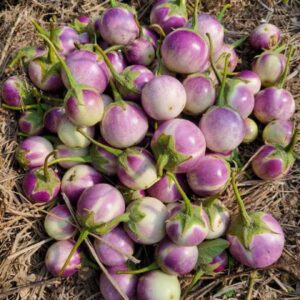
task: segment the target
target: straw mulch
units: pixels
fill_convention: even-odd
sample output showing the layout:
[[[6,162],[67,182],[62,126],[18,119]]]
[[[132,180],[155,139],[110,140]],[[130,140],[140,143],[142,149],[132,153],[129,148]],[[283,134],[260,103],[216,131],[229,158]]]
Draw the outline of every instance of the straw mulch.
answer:
[[[101,299],[98,286],[98,274],[90,270],[82,270],[78,275],[66,280],[53,278],[48,274],[44,266],[45,251],[52,242],[43,230],[43,221],[48,205],[34,205],[22,196],[20,184],[22,172],[15,163],[14,150],[17,144],[17,127],[14,114],[0,109],[0,147],[1,151],[0,164],[0,299],[45,299],[49,300],[68,299]],[[244,267],[232,265],[227,273],[218,276],[214,279],[204,278],[189,299],[245,299],[248,293],[248,299],[300,299],[300,203],[299,199],[300,183],[300,166],[298,162],[287,177],[277,182],[263,182],[259,180],[245,179],[240,181],[241,191],[248,208],[272,212],[282,225],[286,236],[286,244],[282,258],[273,266],[265,270],[260,270],[256,273]],[[78,14],[97,15],[104,9],[108,1],[92,0],[69,1],[59,0],[1,0],[0,8],[0,82],[6,78],[5,66],[17,49],[37,42],[33,27],[30,22],[30,16],[46,25],[51,15],[55,15],[58,21],[68,21]],[[224,23],[228,31],[227,35],[230,42],[248,33],[264,19],[279,26],[284,34],[284,40],[295,45],[297,50],[293,60],[290,79],[287,85],[296,98],[297,106],[296,121],[300,122],[300,83],[298,71],[300,70],[300,0],[290,0],[288,6],[277,0],[260,1],[240,0],[231,0],[232,7],[225,16]],[[202,0],[202,7],[204,11],[218,12],[225,1],[208,1]],[[151,1],[136,0],[132,2],[138,9],[142,19],[148,14]],[[243,58],[243,67],[249,66],[252,55],[246,42],[238,52]],[[257,148],[259,144],[241,148],[242,162],[245,163]],[[229,188],[223,198],[232,210],[236,209],[233,201],[232,192]],[[182,281],[183,286],[188,283],[189,277]],[[189,1],[189,9],[193,8],[193,1]],[[23,74],[23,70],[18,71]]]

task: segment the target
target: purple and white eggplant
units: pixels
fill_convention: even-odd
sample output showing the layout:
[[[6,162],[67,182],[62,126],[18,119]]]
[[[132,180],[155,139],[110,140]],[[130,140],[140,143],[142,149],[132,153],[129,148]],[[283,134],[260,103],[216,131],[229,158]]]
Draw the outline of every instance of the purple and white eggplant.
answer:
[[[81,163],[80,161],[73,160],[72,162],[71,158],[74,157],[86,157],[88,153],[88,148],[70,148],[63,144],[59,144],[56,148],[55,158],[58,160],[58,164],[62,167],[66,169],[69,169]],[[66,158],[70,158],[70,160],[66,160]]]
[[[100,123],[101,134],[105,141],[112,146],[118,148],[126,148],[137,144],[141,142],[144,138],[147,132],[148,128],[148,119],[140,106],[135,103],[131,102],[127,102],[120,100],[118,101],[116,98],[116,102],[108,105],[105,110],[105,112],[101,124]]]
[[[52,133],[57,133],[58,129],[59,123],[63,117],[65,112],[63,107],[53,107],[51,108],[45,112],[43,119],[43,123],[45,128]]]
[[[260,148],[257,152],[252,161],[252,168],[255,174],[260,178],[266,180],[273,180],[281,178],[288,173],[294,164],[296,157],[294,152],[295,144],[296,146],[297,135],[299,131],[296,129],[293,134],[291,141],[285,148],[279,145],[265,145]]]
[[[187,98],[185,90],[183,85],[176,78],[166,75],[162,75],[154,78],[148,83],[144,87],[142,90],[142,105],[146,113],[152,118],[159,121],[172,119],[178,117],[185,107]]]
[[[248,213],[241,198],[235,181],[235,177],[234,176],[232,182],[237,202],[241,213],[233,219],[227,233],[227,240],[229,241],[230,245],[229,249],[232,256],[240,263],[253,268],[265,268],[276,262],[280,257],[283,251],[284,243],[284,233],[279,223],[270,214],[262,212],[252,212]]]
[[[216,199],[209,199],[204,202],[204,210],[206,211],[209,221],[209,229],[206,238],[210,240],[222,237],[224,235],[228,228],[230,221],[230,215],[229,211],[226,207],[220,200]]]
[[[195,267],[197,263],[198,257],[198,251],[197,246],[181,246],[174,243],[168,239],[165,239],[159,243],[155,251],[156,260],[159,267],[166,273],[171,275],[182,276],[187,274],[191,272]]]
[[[272,24],[267,23],[257,26],[252,32],[249,41],[251,46],[256,49],[270,49],[274,47],[280,42],[281,38],[281,32],[279,28]]]
[[[236,79],[237,78],[243,81],[248,87],[254,95],[258,93],[260,91],[261,87],[261,81],[259,77],[255,72],[248,70],[243,70],[236,75]]]
[[[62,179],[61,187],[61,191],[66,194],[69,200],[74,204],[75,204],[85,189],[93,186],[103,181],[102,175],[89,165],[80,164],[72,167],[65,173]]]
[[[81,254],[78,249],[72,256],[64,272],[60,274],[60,271],[69,254],[74,246],[75,242],[71,240],[64,240],[56,242],[50,246],[46,254],[45,262],[47,270],[54,276],[60,275],[63,277],[68,277],[73,275],[82,267]]]
[[[179,201],[181,199],[181,195],[178,190],[175,183],[174,182],[168,175],[164,175],[155,183],[149,188],[148,187],[147,192],[150,196],[158,199],[164,203],[171,203]],[[184,185],[183,178],[181,175],[177,174],[176,177],[182,187]]]
[[[225,92],[226,104],[235,110],[240,114],[243,119],[247,118],[252,112],[255,104],[254,95],[248,86],[242,81],[238,79],[228,79],[226,83],[226,84]]]
[[[258,134],[258,126],[255,121],[249,118],[245,119],[245,135],[243,141],[244,144],[247,144],[252,142],[257,138]]]
[[[167,208],[162,202],[155,198],[149,197],[145,197],[140,200],[136,200],[129,204],[126,211],[129,215],[129,221],[125,225],[125,229],[131,239],[138,243],[146,245],[153,244],[158,242],[162,240],[165,236],[165,224],[167,216]]]
[[[210,154],[201,158],[197,165],[195,169],[187,174],[187,180],[190,187],[195,194],[202,196],[210,196],[215,195],[222,192],[226,187],[230,179],[230,166],[228,162],[222,158],[216,155]]]
[[[67,240],[71,238],[75,235],[77,231],[76,227],[72,224],[72,217],[70,212],[66,205],[57,205],[49,211],[44,221],[44,227],[48,235],[56,240]]]
[[[42,137],[38,136],[33,136],[28,138],[27,138],[20,143],[15,151],[15,155],[17,160],[23,167],[28,168],[35,168],[40,167],[43,165],[46,158],[53,150],[52,144],[46,139]]]
[[[27,110],[29,111],[22,112],[20,117],[18,121],[18,124],[20,131],[29,136],[33,136],[37,135],[41,133],[43,129],[43,116],[41,111],[40,110],[34,111],[36,110]]]
[[[158,179],[155,163],[151,154],[146,150],[142,148],[134,147],[136,148],[129,148],[118,157],[118,166],[117,173],[118,177],[122,184],[131,189],[136,190],[143,190],[148,188],[152,186]]]
[[[213,60],[212,45],[210,48],[210,61],[216,76],[221,87],[217,101],[215,105],[211,107],[205,112],[200,120],[199,126],[205,138],[207,147],[212,151],[221,153],[231,151],[240,145],[244,137],[245,133],[244,120],[238,112],[226,105],[225,92],[227,69],[228,71],[229,56],[227,55],[225,59],[225,66],[222,79],[218,72]],[[207,37],[211,40],[210,36]]]
[[[138,37],[139,32],[139,28],[136,22],[135,15],[135,11],[127,5],[118,4],[113,7],[106,10],[102,15],[100,21],[99,28],[101,37],[110,45],[127,45]]]
[[[51,201],[59,194],[61,182],[60,179],[53,169],[48,169],[46,174],[43,169],[36,168],[31,170],[25,175],[22,183],[22,187],[25,195],[31,202],[36,203],[45,203]]]
[[[181,1],[162,1],[158,4],[154,5],[150,13],[150,23],[153,25],[157,24],[162,28],[165,33],[169,33],[174,30],[183,27],[187,26],[188,18],[185,1],[179,0]]]
[[[1,97],[6,104],[10,106],[19,107],[28,104],[32,103],[32,97],[26,86],[25,82],[20,78],[17,76],[11,76],[3,82],[1,89]]]
[[[135,299],[137,283],[138,279],[136,275],[128,274],[117,274],[121,271],[125,271],[129,268],[125,265],[120,265],[112,267],[107,270],[109,274],[118,286],[121,291],[130,299]],[[101,296],[106,300],[120,300],[124,299],[114,287],[111,282],[103,272],[100,277],[100,286]]]
[[[129,237],[125,231],[120,227],[116,227],[111,231],[106,234],[102,235],[100,239],[95,238],[94,247],[97,255],[100,261],[107,266],[111,267],[123,265],[127,262],[129,256],[132,256],[134,252],[134,243]]]
[[[186,106],[185,104],[184,112],[189,115],[198,115],[204,112],[211,106],[215,103],[216,97],[216,91],[213,83],[211,79],[203,74],[194,74],[189,76],[183,81],[183,85],[185,89],[187,97]]]
[[[141,92],[144,86],[150,81],[154,78],[154,74],[147,68],[145,66],[139,65],[132,65],[125,68],[121,75],[131,82],[132,82],[136,90],[136,92],[131,91],[127,88],[117,83],[117,86],[120,92],[120,93],[125,100],[130,100],[135,101],[140,99],[141,97]]]
[[[151,147],[157,160],[158,173],[161,177],[163,169],[177,173],[185,173],[194,169],[202,156],[204,155],[206,146],[205,140],[203,135],[199,128],[190,121],[182,119],[174,119],[162,123],[155,132],[151,141]]]
[[[201,12],[198,16],[197,22],[197,26],[196,31],[201,35],[206,38],[208,33],[211,36],[212,44],[214,51],[214,52],[219,51],[222,47],[224,43],[224,28],[223,26],[215,16],[205,13]],[[208,44],[208,39],[207,42]]]
[[[283,54],[272,51],[265,51],[254,60],[252,64],[252,70],[260,77],[261,83],[263,87],[269,87],[275,85],[280,79],[284,72],[285,67],[287,62],[286,63],[286,58]]]
[[[77,130],[77,126],[72,123],[65,115],[61,120],[58,127],[58,131],[57,133],[59,138],[67,147],[74,148],[84,148],[88,147],[91,142],[85,137],[80,133]],[[87,136],[92,137],[94,136],[95,128],[93,127],[84,127],[80,129],[87,135]]]
[[[160,300],[165,299],[180,300],[181,290],[179,281],[177,277],[173,275],[169,275],[159,270],[155,270],[147,273],[142,276],[139,280],[137,288],[137,295],[138,299],[143,300]]]
[[[268,123],[264,129],[262,134],[263,140],[266,144],[277,145],[284,147],[287,147],[290,143],[291,142],[294,130],[294,124],[292,121],[288,120],[275,120],[269,123]]]

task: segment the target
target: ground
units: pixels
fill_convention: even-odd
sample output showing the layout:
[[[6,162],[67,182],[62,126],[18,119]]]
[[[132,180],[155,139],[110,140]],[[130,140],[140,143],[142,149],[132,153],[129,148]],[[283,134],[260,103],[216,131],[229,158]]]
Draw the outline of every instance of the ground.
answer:
[[[43,228],[43,221],[48,205],[37,206],[32,204],[22,196],[20,184],[22,172],[15,163],[14,150],[17,144],[15,115],[0,109],[0,148],[1,152],[0,163],[0,299],[73,299],[101,299],[98,284],[98,275],[93,272],[81,271],[79,275],[66,280],[53,278],[45,271],[44,260],[45,252],[51,241],[46,235]],[[259,270],[256,275],[250,269],[234,265],[228,272],[213,279],[205,276],[188,299],[244,299],[248,293],[248,299],[300,299],[300,203],[299,199],[300,189],[300,164],[296,163],[289,174],[282,180],[274,182],[265,182],[248,177],[244,177],[238,182],[248,209],[258,209],[270,212],[278,219],[283,227],[286,238],[285,250],[281,259],[273,266],[265,270]],[[217,12],[226,2],[232,5],[224,19],[224,23],[227,30],[227,39],[231,42],[248,33],[257,25],[265,20],[274,23],[282,29],[285,42],[294,44],[296,48],[289,80],[287,86],[294,95],[297,105],[295,119],[299,124],[300,116],[300,83],[298,71],[300,70],[300,0],[280,1],[253,1],[247,0],[215,1],[203,0],[201,9],[204,11]],[[15,52],[23,46],[37,43],[33,27],[30,22],[31,16],[46,24],[50,16],[55,15],[58,21],[67,21],[78,15],[99,15],[109,1],[85,0],[78,1],[50,0],[23,0],[19,1],[1,0],[0,8],[0,83],[9,75],[5,71],[5,66]],[[240,68],[249,66],[253,53],[246,42],[238,51],[243,60]],[[142,20],[148,15],[152,1],[138,1],[131,1],[138,9]],[[253,145],[241,148],[242,162],[246,162],[255,151],[261,141]],[[231,188],[221,197],[234,213],[236,209]],[[183,287],[190,280],[186,277],[182,282]],[[188,6],[192,10],[193,1],[189,1]],[[299,144],[297,148],[299,154],[300,149]]]

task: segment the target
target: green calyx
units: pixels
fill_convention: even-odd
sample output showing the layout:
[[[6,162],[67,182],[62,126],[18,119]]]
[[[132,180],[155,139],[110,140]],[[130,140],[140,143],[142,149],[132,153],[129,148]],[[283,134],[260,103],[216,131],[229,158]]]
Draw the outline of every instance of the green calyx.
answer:
[[[118,186],[118,188],[122,195],[125,200],[126,204],[130,203],[137,200],[141,200],[143,197],[140,192],[141,191],[135,190],[133,190],[124,186]]]
[[[106,173],[106,169],[102,167],[109,162],[107,158],[106,158],[97,151],[97,147],[94,143],[90,149],[90,155],[93,167],[98,171],[105,173]],[[108,173],[107,175],[109,175]]]
[[[228,234],[231,235],[236,236],[245,248],[245,249],[249,250],[251,249],[251,245],[253,240],[256,235],[268,233],[276,233],[270,229],[262,219],[262,217],[266,214],[262,212],[251,212],[249,213],[250,221],[249,225],[245,225],[243,219],[241,215],[238,215],[232,222],[228,230]]]
[[[134,233],[137,234],[137,229],[136,225],[145,217],[145,215],[140,209],[140,207],[142,202],[141,200],[137,200],[133,202],[132,203],[128,209],[129,219],[127,223],[128,228]]]
[[[23,168],[27,168],[30,163],[30,162],[26,157],[26,156],[29,151],[24,150],[19,147],[18,146],[15,152],[15,157],[18,162]]]
[[[208,199],[205,203],[204,201],[203,207],[208,216],[210,224],[210,227],[213,227],[214,220],[215,220],[217,216],[223,213],[228,211],[228,210],[225,206],[219,199],[215,198],[213,199]]]
[[[142,149],[132,147],[134,148],[128,148],[121,153],[118,157],[118,162],[124,169],[128,169],[128,156],[131,155],[139,155],[142,151]]]
[[[43,169],[37,169],[34,171],[36,178],[36,184],[34,190],[34,192],[46,191],[50,193],[48,194],[53,194],[56,188],[60,185],[60,181],[58,177],[56,175],[53,169],[49,168],[48,169],[48,175],[50,175],[46,177],[44,173]]]
[[[172,172],[179,165],[190,158],[190,156],[181,153],[176,150],[174,138],[170,135],[163,134],[160,135],[160,136],[156,142],[152,147],[153,152],[157,160],[157,167],[158,175],[161,176],[163,175],[163,171],[164,169]]]
[[[195,225],[199,225],[204,228],[206,225],[203,219],[202,218],[202,207],[200,206],[194,206],[193,205],[191,214],[188,213],[184,211],[181,211],[174,215],[174,216],[170,218],[170,221],[175,222],[173,221],[180,223],[181,225],[183,235],[184,234],[192,227]]]
[[[88,25],[81,22],[77,19],[76,18],[73,22],[73,23],[67,25],[77,31],[78,33],[82,33],[85,32],[88,26]]]

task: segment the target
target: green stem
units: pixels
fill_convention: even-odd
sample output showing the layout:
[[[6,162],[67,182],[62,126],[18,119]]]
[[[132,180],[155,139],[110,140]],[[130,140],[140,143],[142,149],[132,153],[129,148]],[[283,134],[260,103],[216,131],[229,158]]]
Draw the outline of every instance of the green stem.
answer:
[[[245,36],[241,38],[236,41],[232,44],[231,43],[231,48],[235,48],[233,49],[237,48],[245,42],[248,38],[248,36]]]
[[[44,176],[46,180],[47,183],[50,179],[49,170],[48,172],[49,164],[49,158],[53,156],[55,156],[56,152],[56,150],[55,150],[51,152],[46,156],[46,157],[44,161],[43,168]]]
[[[62,58],[57,51],[55,47],[48,37],[46,35],[40,34],[40,35],[47,43],[49,47],[49,52],[51,48],[53,52],[54,52],[62,67],[65,72],[66,75],[70,86],[73,90],[76,90],[76,83],[74,78],[65,62]]]
[[[104,52],[107,53],[115,51],[122,50],[124,47],[124,45],[113,45],[115,46],[111,46],[105,49]]]
[[[89,156],[85,156],[79,157],[73,156],[75,157],[64,157],[58,158],[48,163],[48,167],[56,164],[62,162],[66,162],[68,161],[73,162],[88,163],[92,162],[91,157]]]
[[[9,63],[8,68],[8,69],[12,69],[21,59],[25,56],[22,50],[22,48],[16,55],[13,60]]]
[[[90,230],[95,230],[95,232],[99,235],[103,235],[109,232],[120,223],[123,222],[125,223],[129,221],[130,219],[130,215],[129,213],[125,213],[123,214],[104,224],[103,224],[96,226]]]
[[[143,32],[142,27],[138,19],[138,17],[136,13],[135,12],[134,17],[135,21],[137,26],[139,30],[139,37],[142,37],[143,36]]]
[[[135,270],[129,270],[117,271],[117,274],[140,274],[145,273],[150,271],[159,269],[159,265],[155,262],[143,268]]]
[[[117,1],[115,0],[110,0],[110,3],[112,7],[116,7],[117,5]]]
[[[161,26],[157,24],[152,24],[148,27],[154,30],[158,33],[160,37],[164,38],[166,37],[166,33],[165,32]]]
[[[293,46],[291,45],[290,44],[288,51],[288,56],[284,71],[284,72],[278,84],[279,89],[280,88],[284,88],[283,87],[286,81],[289,71],[289,69],[292,57],[294,53],[294,49],[295,50]]]
[[[219,106],[223,106],[225,101],[225,90],[227,75],[229,62],[230,54],[227,54],[225,57],[225,63],[223,75],[221,85],[220,90],[217,101],[217,105]]]
[[[296,145],[297,142],[297,138],[300,130],[297,128],[295,128],[292,138],[291,142],[289,144],[286,148],[286,151],[289,153],[294,153],[294,149]]]
[[[204,207],[208,207],[212,205],[215,201],[215,200],[219,198],[219,194],[217,194],[208,198],[203,201],[203,205]]]
[[[201,269],[197,270],[197,271],[193,277],[191,282],[185,290],[183,294],[181,299],[185,299],[188,294],[191,290],[197,283],[200,279],[205,273],[202,269]]]
[[[94,44],[95,48],[100,54],[103,58],[107,66],[111,73],[113,78],[120,84],[125,87],[129,90],[136,93],[138,91],[131,81],[129,81],[121,75],[117,73],[108,57],[107,56],[104,50],[97,44]]]
[[[232,173],[231,181],[234,192],[239,208],[241,214],[244,222],[245,226],[249,227],[251,223],[251,219],[247,212],[244,204],[239,192],[236,182],[236,174],[234,170]]]
[[[186,11],[186,0],[177,0],[177,2],[178,6],[182,9],[185,9]]]
[[[124,102],[124,101],[115,84],[113,80],[111,78],[110,83],[111,88],[113,95],[115,103],[116,102]]]
[[[160,154],[158,157],[156,165],[158,175],[160,178],[163,174],[163,171],[169,160],[169,159],[168,155],[164,154]]]
[[[225,14],[228,9],[231,8],[231,4],[225,4],[222,9],[217,16],[217,19],[220,23],[224,17]]]
[[[190,217],[192,214],[192,205],[184,190],[182,188],[176,177],[177,176],[170,172],[166,172],[167,176],[172,179],[176,186],[176,187],[181,195],[183,199],[185,204],[186,214],[188,214]]]
[[[195,31],[197,29],[198,25],[198,15],[200,0],[196,0],[195,3],[194,11],[193,14],[192,27]]]
[[[76,130],[80,133],[91,142],[97,146],[116,156],[116,157],[120,156],[123,152],[122,150],[111,147],[107,145],[103,144],[99,142],[98,142],[85,133],[81,128],[79,128]]]
[[[58,275],[61,276],[62,276],[67,267],[70,262],[70,261],[77,250],[82,243],[87,237],[89,233],[89,230],[86,228],[84,228],[82,232],[80,234],[78,239],[72,249],[69,255]]]
[[[48,54],[48,59],[52,64],[56,63],[56,56],[54,51],[53,53],[53,50],[50,46]],[[51,17],[50,24],[50,41],[53,42],[55,33],[54,23],[54,19],[52,18]]]
[[[33,24],[35,28],[38,32],[38,33],[46,36],[50,34],[45,30],[45,29],[41,27],[37,21],[33,19],[31,19],[31,23]]]
[[[286,49],[286,44],[282,44],[284,45],[280,45],[273,49],[272,48],[272,52],[276,53],[280,53],[284,50]]]
[[[64,100],[65,99],[53,97],[52,96],[48,96],[43,94],[35,88],[32,89],[33,94],[35,97],[43,99],[49,101],[53,101],[62,103]]]
[[[222,78],[216,67],[215,62],[213,56],[213,45],[211,37],[209,33],[205,34],[207,35],[209,43],[209,54],[210,64],[214,73],[215,73],[217,79],[219,84],[221,85],[222,81]]]
[[[3,108],[17,111],[21,111],[25,110],[34,109],[39,107],[39,104],[26,105],[22,106],[11,106],[3,103],[2,105],[1,103],[1,107],[3,107]],[[42,107],[46,108],[45,105],[42,105]],[[48,109],[48,106],[47,107]]]

